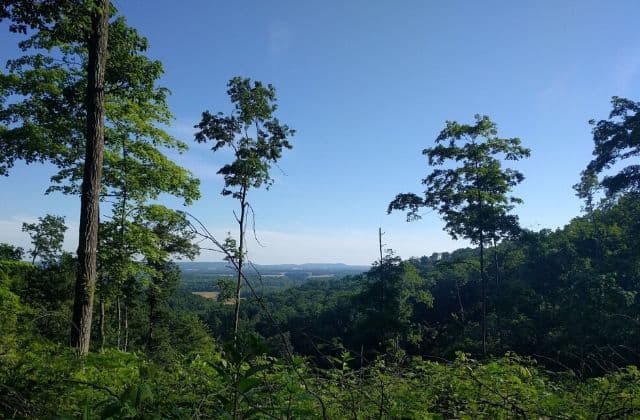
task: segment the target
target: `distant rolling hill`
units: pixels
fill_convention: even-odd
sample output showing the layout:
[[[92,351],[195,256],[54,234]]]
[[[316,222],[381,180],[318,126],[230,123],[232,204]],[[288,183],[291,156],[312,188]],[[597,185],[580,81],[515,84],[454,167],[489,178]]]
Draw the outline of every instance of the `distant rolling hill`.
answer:
[[[269,273],[287,271],[302,271],[321,272],[325,275],[327,272],[336,273],[361,273],[367,271],[370,267],[362,265],[348,265],[341,263],[308,263],[304,264],[285,264],[265,265],[253,264],[261,272]],[[234,269],[226,261],[202,262],[189,262],[177,262],[181,269],[187,271],[213,272],[218,273],[233,273]]]
[[[263,292],[270,292],[302,284],[311,280],[334,280],[345,276],[360,274],[368,270],[369,266],[349,265],[338,263],[308,263],[306,264],[284,264],[247,266],[245,273],[250,279],[258,279],[256,271],[260,274],[262,283],[254,285]],[[234,275],[235,271],[228,262],[219,261],[215,262],[177,262],[181,270],[182,276],[182,289],[192,292],[213,292],[218,290],[217,283],[221,278],[227,278]]]

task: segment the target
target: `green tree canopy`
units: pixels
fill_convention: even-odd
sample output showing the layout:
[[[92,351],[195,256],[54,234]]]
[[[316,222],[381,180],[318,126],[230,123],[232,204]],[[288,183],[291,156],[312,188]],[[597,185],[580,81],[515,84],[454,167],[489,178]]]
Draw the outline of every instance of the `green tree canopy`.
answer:
[[[214,152],[226,147],[234,152],[234,160],[221,168],[217,173],[224,176],[225,184],[222,195],[231,195],[239,200],[248,188],[258,188],[264,185],[268,188],[273,181],[269,171],[271,167],[281,157],[283,149],[292,149],[289,139],[296,132],[280,122],[273,114],[277,110],[275,89],[271,84],[265,85],[258,81],[253,82],[247,78],[235,77],[229,81],[227,91],[235,110],[227,116],[222,113],[213,114],[208,111],[203,112],[201,121],[197,126],[196,141],[200,143],[212,142]]]
[[[54,263],[58,258],[62,252],[62,247],[64,239],[64,234],[67,229],[64,217],[52,215],[47,215],[43,217],[39,217],[37,223],[22,223],[22,231],[28,233],[31,238],[33,248],[29,252],[33,263],[39,258],[43,264],[48,265]]]
[[[484,274],[484,247],[486,243],[514,234],[518,229],[518,217],[509,213],[520,199],[510,195],[511,189],[523,180],[524,176],[519,171],[509,168],[503,169],[501,159],[515,161],[529,156],[530,151],[522,146],[519,138],[498,138],[497,125],[486,116],[475,115],[475,124],[471,125],[448,121],[436,139],[436,146],[422,150],[427,157],[429,166],[436,168],[421,182],[427,187],[422,197],[412,193],[399,194],[388,206],[388,212],[395,210],[406,210],[408,220],[420,219],[419,210],[423,207],[431,208],[437,211],[445,221],[445,229],[455,240],[461,236],[480,246],[480,273],[482,285],[483,329],[483,352],[486,352],[486,280]]]
[[[215,152],[223,148],[230,148],[234,155],[233,161],[224,165],[217,173],[224,176],[225,185],[221,193],[225,196],[230,195],[239,201],[240,211],[236,218],[239,225],[238,250],[220,249],[230,253],[231,261],[237,269],[235,308],[234,341],[237,337],[239,321],[240,292],[243,278],[242,269],[246,251],[245,235],[247,216],[250,205],[248,199],[248,191],[252,188],[259,188],[264,185],[268,189],[273,181],[270,172],[271,167],[280,159],[283,149],[292,149],[289,139],[296,133],[285,124],[281,124],[274,114],[277,108],[275,88],[271,84],[265,85],[257,80],[253,82],[248,78],[235,77],[228,82],[227,92],[234,107],[233,112],[226,116],[221,112],[213,114],[208,111],[203,112],[201,122],[194,127],[199,130],[194,138],[198,143],[213,142],[212,150]],[[225,246],[233,242],[227,241]]]
[[[589,121],[593,127],[594,157],[583,172],[581,182],[575,187],[580,197],[592,200],[592,194],[594,185],[594,178],[621,162],[629,162],[630,158],[640,156],[640,102],[635,102],[627,99],[614,96],[611,101],[612,109],[607,120]],[[640,164],[629,164],[617,173],[605,175],[600,182],[606,193],[610,197],[626,192],[640,192]]]
[[[419,330],[413,319],[414,308],[419,307],[423,309],[431,308],[433,298],[427,289],[425,281],[409,261],[403,261],[389,250],[381,261],[376,262],[364,277],[365,283],[362,290],[354,299],[363,310],[363,312],[354,330],[362,342],[367,344],[367,348],[376,347],[383,352],[388,344],[388,340],[396,340],[403,344],[420,342]]]
[[[18,261],[22,259],[24,255],[24,249],[21,247],[17,247],[7,243],[0,243],[0,260],[11,260]]]
[[[48,31],[42,31],[21,43],[21,48],[30,54],[8,62],[6,73],[0,75],[0,121],[4,123],[0,135],[0,173],[7,175],[15,160],[22,159],[28,163],[50,161],[60,169],[52,178],[52,184],[47,191],[60,191],[64,193],[79,194],[83,176],[86,110],[84,94],[87,83],[88,52],[85,45],[61,41]],[[104,164],[102,184],[102,197],[120,196],[126,188],[129,199],[140,201],[157,198],[161,193],[169,193],[183,198],[188,203],[199,197],[199,182],[192,174],[169,159],[161,150],[166,149],[181,152],[187,149],[186,144],[169,135],[161,126],[171,124],[172,116],[167,105],[168,90],[156,85],[163,72],[161,63],[144,56],[149,42],[120,17],[111,22],[108,46],[109,56],[105,73],[105,101],[106,115]],[[57,54],[41,53],[50,49],[55,50]]]
[[[187,204],[199,197],[199,182],[190,172],[171,161],[161,150],[171,149],[182,152],[187,146],[171,136],[161,127],[170,123],[172,118],[165,101],[169,91],[156,85],[162,73],[162,64],[145,56],[149,42],[126,23],[106,1],[39,1],[31,7],[28,2],[12,1],[2,11],[17,25],[23,25],[18,30],[34,27],[38,31],[18,45],[27,55],[8,62],[7,72],[0,74],[0,174],[7,175],[16,160],[53,163],[58,169],[47,192],[58,191],[69,194],[81,194],[81,205],[78,286],[75,293],[83,298],[83,315],[89,324],[93,285],[96,277],[94,252],[97,248],[98,199],[118,198],[112,215],[119,219],[122,231],[132,209],[165,192],[183,198]],[[96,65],[96,41],[98,31],[102,35],[100,48],[104,50],[104,64]],[[97,87],[95,69],[102,70]],[[89,329],[82,328],[82,334],[87,338]],[[100,19],[108,13],[111,19]]]
[[[422,207],[432,208],[442,216],[446,224],[445,229],[455,239],[460,237],[468,239],[477,244],[497,234],[510,234],[517,223],[517,217],[509,214],[515,204],[522,201],[518,198],[509,195],[510,190],[525,178],[521,172],[508,168],[503,170],[500,158],[514,161],[529,156],[530,151],[522,146],[519,138],[498,138],[496,125],[486,116],[476,115],[476,123],[471,125],[448,122],[436,139],[436,147],[423,149],[423,155],[427,156],[429,166],[435,168],[421,183],[427,187],[422,197],[412,193],[399,194],[389,205],[388,212],[395,210],[407,210],[407,221],[421,218],[419,212]]]

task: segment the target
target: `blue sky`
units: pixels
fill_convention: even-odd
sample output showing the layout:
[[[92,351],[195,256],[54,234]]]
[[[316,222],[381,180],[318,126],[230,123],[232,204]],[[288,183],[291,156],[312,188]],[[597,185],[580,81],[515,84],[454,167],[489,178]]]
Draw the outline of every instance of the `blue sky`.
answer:
[[[607,117],[611,95],[640,99],[640,33],[637,29],[640,3],[633,0],[610,3],[599,1],[474,2],[380,1],[238,1],[230,2],[113,0],[120,11],[151,43],[149,55],[164,62],[165,74],[161,84],[171,89],[170,106],[176,118],[170,132],[195,146],[178,160],[202,179],[202,199],[188,210],[206,222],[210,229],[220,235],[235,228],[232,212],[236,202],[218,195],[223,183],[215,173],[226,158],[193,143],[193,127],[203,110],[230,111],[225,85],[236,74],[275,84],[279,100],[278,118],[297,130],[293,150],[284,154],[271,191],[254,191],[250,197],[257,212],[256,227],[264,247],[251,243],[249,253],[257,263],[312,262],[337,262],[367,264],[376,258],[378,226],[386,232],[385,243],[404,258],[466,246],[448,239],[436,214],[426,214],[422,221],[407,224],[402,214],[385,215],[387,205],[397,192],[421,191],[419,181],[429,171],[420,150],[431,145],[447,119],[470,123],[476,113],[487,114],[497,123],[501,137],[519,137],[533,151],[530,159],[516,165],[527,177],[514,193],[525,200],[516,210],[524,227],[534,229],[560,227],[581,211],[571,187],[590,158],[592,143],[588,119]],[[65,245],[72,251],[77,241],[78,198],[58,195],[43,196],[52,167],[18,165],[8,178],[0,179],[0,240],[28,246],[28,240],[20,231],[20,223],[48,213],[65,214],[71,227]],[[5,34],[0,44],[0,62],[16,56],[15,38]],[[201,260],[217,259],[215,255],[203,253]],[[180,201],[167,200],[172,207],[180,207]]]

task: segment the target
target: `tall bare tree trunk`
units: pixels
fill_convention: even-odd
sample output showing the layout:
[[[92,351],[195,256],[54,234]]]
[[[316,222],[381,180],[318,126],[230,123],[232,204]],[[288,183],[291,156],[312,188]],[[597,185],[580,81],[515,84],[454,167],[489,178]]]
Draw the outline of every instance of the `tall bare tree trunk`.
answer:
[[[128,191],[127,186],[127,169],[126,162],[127,156],[126,139],[124,137],[122,143],[122,150],[123,170],[124,174],[123,179],[122,197],[121,206],[122,204],[120,222],[120,246],[119,255],[122,266],[126,266],[127,260],[126,262],[127,256],[125,252],[125,228],[127,212],[127,195]],[[118,320],[117,333],[117,346],[118,350],[121,350],[121,331],[122,317],[120,299],[120,294],[128,277],[128,270],[125,270],[121,275],[118,282],[117,311]]]
[[[99,323],[100,345],[100,352],[104,351],[105,343],[105,306],[104,297],[101,293],[100,300],[100,318]]]
[[[499,262],[498,255],[497,242],[495,238],[493,238],[493,254],[494,260],[495,276],[496,286],[499,286],[500,281],[499,270]]]
[[[380,226],[379,229],[379,246],[380,264],[379,268],[380,278],[381,296],[380,309],[381,315],[384,311],[384,301],[385,297],[384,295],[385,289],[384,285],[385,277],[383,272],[383,268],[384,260],[383,256],[382,231]],[[384,333],[383,336],[384,338]]]
[[[148,318],[148,331],[146,343],[146,347],[148,351],[154,351],[157,347],[157,343],[154,337],[155,328],[154,328],[157,323],[157,316],[156,311],[158,302],[158,298],[157,294],[156,287],[153,283],[150,283],[148,291],[148,303],[149,307]]]
[[[71,343],[76,349],[79,356],[85,356],[89,351],[90,345],[93,304],[97,270],[96,265],[99,218],[99,209],[104,141],[104,84],[107,50],[109,15],[109,0],[96,0],[97,6],[91,18],[92,29],[88,42],[88,81],[86,95],[87,122],[86,127],[86,151],[82,186],[78,252],[78,268],[75,289]]]
[[[128,307],[125,301],[124,308],[124,345],[123,350],[126,352],[128,348],[129,329],[128,328]]]
[[[380,316],[384,318],[385,302],[385,274],[383,266],[384,262],[382,237],[383,233],[380,226],[378,231],[379,241],[379,246],[380,264],[379,268],[380,278],[380,289],[381,293],[380,300]],[[380,343],[384,346],[385,341],[386,337],[386,329],[383,323],[381,330],[381,338]]]
[[[461,296],[461,292],[460,285],[457,278],[456,277],[455,282],[456,288],[460,314],[462,323],[466,322],[465,321],[465,314]]]
[[[485,238],[484,231],[484,226],[481,224],[478,229],[479,233],[480,259],[481,294],[481,308],[482,350],[483,356],[486,356],[486,340],[487,334],[486,311],[487,307],[486,296],[486,282],[484,272],[484,244]],[[482,193],[480,189],[481,183],[480,178],[478,161],[475,162],[476,175],[475,186],[476,188],[479,214],[483,215],[483,202]]]
[[[493,253],[495,276],[495,280],[496,286],[498,289],[500,285],[499,261],[498,256],[497,241],[494,236],[492,240],[493,242]],[[502,330],[500,320],[500,316],[499,311],[495,311],[494,316],[495,314],[495,330],[496,330],[495,334],[499,336]],[[498,290],[498,296],[499,294],[499,289]]]
[[[243,187],[242,194],[240,202],[241,206],[240,218],[238,219],[239,227],[239,245],[238,254],[237,277],[237,281],[235,293],[234,314],[234,333],[233,337],[234,341],[234,345],[237,345],[237,338],[239,327],[239,318],[240,302],[242,279],[242,271],[244,251],[245,218],[246,208],[246,201],[247,187]]]
[[[35,261],[39,251],[38,250],[37,246],[35,246],[33,251],[32,252],[32,265],[35,265]]]
[[[486,311],[486,282],[484,272],[484,239],[482,231],[480,234],[480,265],[481,287],[482,313],[482,348],[483,356],[486,356],[486,340],[487,334]]]
[[[121,309],[120,299],[119,295],[116,299],[117,321],[117,346],[118,350],[121,350],[121,326],[122,322]]]

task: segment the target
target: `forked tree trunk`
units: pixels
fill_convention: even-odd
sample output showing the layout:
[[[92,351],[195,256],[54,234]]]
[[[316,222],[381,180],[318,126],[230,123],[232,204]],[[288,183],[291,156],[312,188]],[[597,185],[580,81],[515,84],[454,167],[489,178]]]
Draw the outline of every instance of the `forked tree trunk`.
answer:
[[[39,251],[38,250],[37,246],[35,246],[33,251],[32,252],[32,265],[35,265],[35,261],[37,257]]]
[[[78,356],[84,356],[89,352],[94,294],[96,282],[96,265],[99,219],[99,209],[104,141],[104,84],[107,49],[109,14],[109,0],[96,0],[97,6],[91,18],[91,32],[88,42],[88,66],[86,98],[87,119],[86,124],[86,149],[82,187],[78,251],[78,268],[76,280],[71,335],[71,344],[76,348]]]

